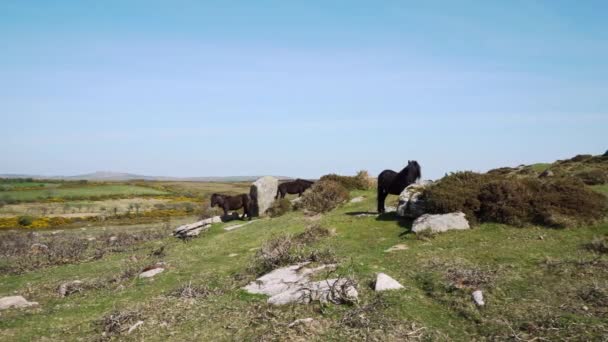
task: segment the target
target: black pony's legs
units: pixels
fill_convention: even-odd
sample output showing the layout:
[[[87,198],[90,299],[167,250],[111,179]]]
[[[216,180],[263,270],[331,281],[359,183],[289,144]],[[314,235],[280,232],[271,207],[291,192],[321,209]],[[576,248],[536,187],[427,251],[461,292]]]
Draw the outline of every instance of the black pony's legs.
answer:
[[[385,190],[380,187],[378,187],[377,194],[377,209],[378,213],[384,213],[385,211],[385,200],[388,194]]]

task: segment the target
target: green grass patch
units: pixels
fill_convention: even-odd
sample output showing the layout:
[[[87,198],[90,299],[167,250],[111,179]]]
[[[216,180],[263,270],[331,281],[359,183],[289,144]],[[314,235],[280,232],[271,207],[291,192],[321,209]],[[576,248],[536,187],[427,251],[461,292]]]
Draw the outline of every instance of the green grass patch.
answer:
[[[157,189],[135,185],[117,184],[107,184],[105,185],[86,185],[79,187],[58,188],[50,189],[11,191],[0,192],[0,200],[10,201],[11,200],[27,202],[49,199],[85,199],[109,197],[122,197],[152,195],[164,195],[168,192]]]

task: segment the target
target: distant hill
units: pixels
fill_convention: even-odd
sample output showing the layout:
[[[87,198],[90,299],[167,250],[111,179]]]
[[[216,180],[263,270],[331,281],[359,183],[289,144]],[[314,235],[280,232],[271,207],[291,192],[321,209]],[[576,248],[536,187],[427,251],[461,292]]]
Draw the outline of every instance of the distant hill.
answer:
[[[51,176],[20,174],[0,174],[0,178],[24,178],[45,179],[68,180],[108,181],[124,181],[135,180],[158,181],[185,181],[208,182],[238,182],[253,181],[261,176],[237,176],[215,177],[177,177],[155,176],[150,176],[127,173],[107,171],[97,171],[95,172],[86,174],[70,176]],[[289,177],[279,176],[274,176],[281,180],[290,179]]]

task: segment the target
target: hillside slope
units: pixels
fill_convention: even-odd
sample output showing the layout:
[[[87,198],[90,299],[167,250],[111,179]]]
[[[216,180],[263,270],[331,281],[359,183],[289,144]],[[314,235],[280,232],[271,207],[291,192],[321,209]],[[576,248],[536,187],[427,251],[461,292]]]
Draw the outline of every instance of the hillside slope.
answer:
[[[0,317],[0,332],[5,341],[100,339],[161,341],[170,340],[202,340],[217,341],[240,340],[417,340],[544,339],[600,340],[608,334],[606,305],[608,300],[608,256],[585,248],[594,238],[608,235],[608,223],[586,228],[557,230],[534,227],[522,228],[485,224],[469,231],[451,232],[425,239],[418,239],[407,231],[411,222],[398,220],[392,213],[378,217],[358,215],[375,209],[374,191],[355,191],[351,196],[366,196],[364,201],[345,205],[323,216],[307,217],[298,211],[278,218],[263,219],[231,232],[222,228],[233,223],[214,225],[209,232],[187,243],[168,237],[117,250],[100,258],[77,264],[67,264],[16,275],[0,274],[0,296],[18,294],[40,303],[39,308],[4,311]],[[314,223],[334,232],[332,236],[319,239],[311,248],[333,251],[340,265],[335,274],[353,277],[359,284],[359,303],[355,305],[305,305],[269,306],[264,296],[246,294],[240,288],[255,277],[248,271],[257,249],[267,240],[280,234],[301,232]],[[377,272],[387,273],[404,285],[405,289],[378,295],[369,288]],[[151,279],[137,279],[133,269],[159,260],[168,263],[167,271]],[[62,299],[55,292],[60,284],[76,278],[92,285],[81,292]],[[483,290],[487,305],[479,309],[472,302],[471,293],[475,288]],[[195,298],[173,295],[184,287],[197,288],[201,295]],[[288,327],[293,320],[311,317],[315,322],[308,326]],[[128,335],[126,329],[140,319],[144,324]],[[62,233],[84,239],[85,232],[75,230]],[[405,244],[406,250],[384,252],[396,244]]]

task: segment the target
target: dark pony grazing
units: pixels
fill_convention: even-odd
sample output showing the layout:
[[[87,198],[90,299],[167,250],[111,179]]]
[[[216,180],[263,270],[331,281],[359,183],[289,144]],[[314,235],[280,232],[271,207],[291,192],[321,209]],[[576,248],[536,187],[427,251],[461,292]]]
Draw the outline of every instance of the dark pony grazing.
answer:
[[[309,188],[314,184],[314,182],[302,179],[296,179],[296,180],[283,183],[278,186],[277,194],[274,199],[283,198],[288,194],[299,194],[299,196],[302,196],[302,193]]]
[[[211,207],[217,206],[223,209],[225,217],[227,216],[229,210],[237,210],[243,208],[244,212],[241,219],[245,219],[246,214],[250,221],[252,217],[250,210],[251,202],[250,196],[246,194],[242,194],[233,196],[225,195],[214,193],[211,197]]]
[[[385,213],[385,199],[389,194],[398,195],[409,185],[416,182],[417,180],[421,178],[421,168],[417,161],[408,161],[408,165],[398,173],[391,170],[385,170],[380,173],[378,177],[377,195],[378,213]]]

